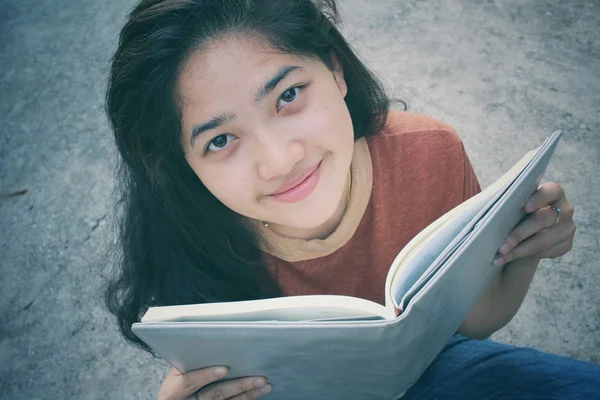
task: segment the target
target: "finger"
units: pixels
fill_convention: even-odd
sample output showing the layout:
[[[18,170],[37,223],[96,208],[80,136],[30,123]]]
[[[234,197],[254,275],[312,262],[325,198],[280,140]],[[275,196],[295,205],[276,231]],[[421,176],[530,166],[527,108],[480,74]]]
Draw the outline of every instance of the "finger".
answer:
[[[533,257],[538,258],[549,258],[553,259],[562,256],[571,250],[573,246],[573,239],[567,240],[560,243],[556,245],[549,249],[543,251],[534,255]]]
[[[519,244],[510,252],[504,255],[499,255],[494,261],[494,266],[500,266],[520,258],[530,257],[547,251],[563,241],[570,240],[572,236],[567,232],[559,228],[559,229],[554,228],[545,229],[537,233]]]
[[[545,207],[528,216],[511,231],[498,251],[499,255],[505,255],[509,253],[521,243],[535,234],[554,225],[555,221],[555,215],[553,211],[550,207]]]
[[[197,394],[198,400],[220,400],[229,399],[237,395],[257,389],[261,389],[267,385],[267,380],[263,377],[248,377],[244,378],[215,383],[207,387],[200,390]]]
[[[547,182],[539,187],[537,191],[532,195],[524,207],[524,211],[530,213],[540,209],[548,205],[553,204],[559,201],[565,197],[564,191],[562,187],[556,182]]]
[[[267,385],[259,389],[255,389],[251,390],[230,398],[230,400],[252,400],[269,393],[272,389],[272,385],[271,384],[267,384]]]
[[[191,371],[185,374],[181,374],[176,368],[172,368],[162,385],[159,392],[158,400],[182,400],[187,398],[203,387],[212,383],[226,376],[228,371],[226,367],[220,366],[215,366]]]

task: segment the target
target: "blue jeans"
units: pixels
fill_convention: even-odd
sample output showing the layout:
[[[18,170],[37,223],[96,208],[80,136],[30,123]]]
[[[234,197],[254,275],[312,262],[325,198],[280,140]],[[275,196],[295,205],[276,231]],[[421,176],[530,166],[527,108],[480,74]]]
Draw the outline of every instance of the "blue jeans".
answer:
[[[536,399],[552,400],[557,399],[600,400],[600,365],[593,364],[542,352],[534,349],[516,347],[499,343],[490,340],[478,341],[456,334],[412,388],[407,391],[401,400],[426,399],[475,399],[479,400]]]

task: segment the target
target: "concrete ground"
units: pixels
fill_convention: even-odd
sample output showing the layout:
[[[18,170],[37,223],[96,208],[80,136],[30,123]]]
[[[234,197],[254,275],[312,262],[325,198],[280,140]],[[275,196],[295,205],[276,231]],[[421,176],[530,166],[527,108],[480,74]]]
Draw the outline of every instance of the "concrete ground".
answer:
[[[107,222],[110,218],[114,153],[103,111],[103,97],[108,60],[115,47],[117,34],[133,1],[53,0],[2,0],[0,18],[0,202],[0,398],[5,399],[153,399],[168,367],[123,342],[100,300],[105,248],[111,237]],[[576,210],[577,235],[573,251],[560,259],[544,261],[517,318],[495,335],[495,339],[600,363],[600,268],[598,260],[600,223],[600,3],[586,0],[521,2],[516,0],[494,1],[341,0],[345,34],[385,82],[393,96],[408,101],[412,111],[428,114],[453,125],[460,133],[483,186],[488,186],[527,151],[536,147],[556,128],[566,132],[545,178],[561,182]]]

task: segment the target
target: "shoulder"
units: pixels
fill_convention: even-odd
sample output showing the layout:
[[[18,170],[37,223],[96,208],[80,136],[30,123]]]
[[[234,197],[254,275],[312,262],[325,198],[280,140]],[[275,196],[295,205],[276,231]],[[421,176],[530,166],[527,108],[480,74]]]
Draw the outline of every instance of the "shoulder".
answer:
[[[420,114],[401,111],[390,111],[385,127],[380,133],[373,136],[394,137],[403,140],[417,139],[421,136],[431,140],[445,140],[449,142],[460,142],[460,139],[455,129],[451,126],[432,117]]]
[[[371,152],[387,159],[395,159],[398,155],[409,156],[415,162],[443,158],[459,161],[464,157],[464,147],[459,135],[453,127],[434,118],[425,115],[393,110],[389,115],[384,129],[381,132],[366,138]]]
[[[457,132],[449,125],[427,116],[403,112],[393,112],[388,119],[385,129],[378,133],[366,138],[370,154],[373,173],[373,197],[378,204],[378,209],[388,208],[385,214],[401,208],[414,209],[415,204],[419,205],[419,222],[415,224],[421,229],[427,224],[464,200],[465,185],[466,157],[463,144]]]

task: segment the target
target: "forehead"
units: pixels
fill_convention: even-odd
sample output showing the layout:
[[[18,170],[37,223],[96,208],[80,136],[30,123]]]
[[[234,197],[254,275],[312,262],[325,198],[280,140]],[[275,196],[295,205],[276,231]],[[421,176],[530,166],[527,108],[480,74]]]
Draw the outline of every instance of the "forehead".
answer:
[[[178,90],[184,101],[184,105],[192,105],[206,107],[214,104],[218,99],[231,95],[239,96],[252,94],[278,71],[282,66],[291,65],[301,66],[305,70],[314,71],[324,67],[320,61],[283,52],[270,46],[267,42],[256,39],[251,39],[235,35],[213,41],[207,46],[195,51],[183,66],[178,81]]]

